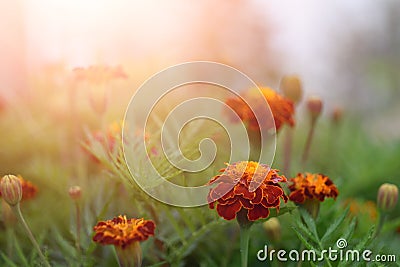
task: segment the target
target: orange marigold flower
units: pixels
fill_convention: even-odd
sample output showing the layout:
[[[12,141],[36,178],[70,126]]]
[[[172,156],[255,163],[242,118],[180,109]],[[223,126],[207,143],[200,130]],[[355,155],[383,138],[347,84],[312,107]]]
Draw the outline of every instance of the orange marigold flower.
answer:
[[[149,236],[153,236],[155,229],[155,224],[152,220],[136,219],[127,219],[126,216],[120,216],[116,217],[111,220],[103,221],[98,222],[96,226],[94,226],[95,235],[93,237],[93,241],[99,243],[103,245],[113,245],[119,247],[123,249],[130,245],[130,244],[134,242],[147,240]]]
[[[272,169],[267,165],[254,162],[241,161],[232,164],[228,164],[226,168],[221,170],[223,173],[212,178],[209,184],[218,183],[209,193],[208,198],[209,207],[213,210],[216,204],[216,210],[220,216],[227,220],[234,219],[239,211],[243,209],[247,211],[247,220],[252,221],[262,218],[267,218],[270,212],[269,208],[275,208],[279,211],[280,200],[281,198],[286,202],[288,199],[279,183],[288,181],[284,176],[278,174],[278,170]]]
[[[351,217],[362,215],[360,216],[365,216],[370,219],[374,221],[376,220],[378,216],[378,212],[376,204],[372,201],[364,201],[353,199],[346,199],[348,200],[344,201],[344,206],[350,205],[349,206],[349,212]]]
[[[266,108],[264,100],[260,99],[258,89],[254,88],[244,92],[241,96],[248,102],[249,106],[241,99],[236,97],[227,99],[225,103],[234,110],[240,119],[247,125],[250,130],[257,131],[260,129],[259,124],[265,125],[266,129],[270,129],[274,127],[274,123],[277,132],[281,128],[284,123],[294,127],[295,122],[293,117],[294,113],[294,105],[293,101],[279,94],[267,86],[260,89],[271,110],[273,117],[273,122],[268,118],[259,118],[259,122],[252,111],[256,112],[259,109],[264,109]],[[231,118],[233,122],[238,122],[233,118]]]
[[[20,181],[22,189],[22,200],[26,200],[31,199],[35,197],[38,190],[38,188],[33,184],[29,181],[25,180],[21,175],[17,175],[17,176]],[[0,198],[1,196],[1,191],[0,193]]]
[[[320,201],[324,201],[325,197],[332,197],[336,199],[339,193],[338,190],[331,180],[326,176],[322,174],[318,174],[304,173],[306,174],[299,173],[296,177],[289,179],[292,183],[289,187],[291,194],[289,195],[289,199],[297,203],[303,203],[307,199],[316,199]]]

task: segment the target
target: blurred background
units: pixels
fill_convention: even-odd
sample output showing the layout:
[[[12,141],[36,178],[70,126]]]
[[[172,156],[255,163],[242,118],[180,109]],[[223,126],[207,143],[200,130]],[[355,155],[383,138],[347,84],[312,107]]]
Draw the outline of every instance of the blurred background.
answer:
[[[0,90],[7,99],[20,90],[27,90],[28,77],[46,67],[58,65],[68,69],[96,64],[121,65],[129,69],[134,80],[130,86],[131,90],[157,71],[174,64],[194,60],[208,60],[221,62],[234,66],[248,75],[257,82],[277,88],[282,75],[295,73],[302,77],[307,94],[317,94],[330,99],[326,104],[328,108],[339,104],[349,110],[364,113],[370,122],[380,118],[376,112],[390,118],[391,125],[373,124],[386,136],[398,135],[399,129],[394,127],[399,124],[398,114],[400,54],[400,4],[394,0],[381,1],[365,0],[324,2],[313,0],[299,2],[285,1],[208,1],[189,2],[180,0],[166,1],[124,1],[90,0],[85,1],[39,0],[21,1],[0,1],[0,12],[2,20],[0,27],[2,49],[0,49]]]

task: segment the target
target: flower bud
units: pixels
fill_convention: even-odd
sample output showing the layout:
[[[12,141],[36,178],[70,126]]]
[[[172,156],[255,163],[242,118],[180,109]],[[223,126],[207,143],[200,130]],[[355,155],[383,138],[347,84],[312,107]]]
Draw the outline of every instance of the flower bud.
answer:
[[[301,81],[298,76],[292,75],[294,76],[284,76],[281,81],[280,88],[284,95],[286,97],[293,101],[295,103],[299,103],[302,98],[303,93]]]
[[[263,227],[267,235],[271,240],[275,241],[279,241],[281,237],[281,226],[278,218],[274,217],[272,217],[263,223]]]
[[[334,124],[338,124],[341,120],[343,115],[343,110],[341,108],[337,107],[333,110],[332,115],[332,121]]]
[[[70,199],[77,200],[81,198],[81,188],[78,186],[72,186],[70,187],[68,192],[70,197],[72,198]]]
[[[316,120],[320,114],[322,110],[323,105],[321,100],[319,97],[313,96],[307,100],[307,107],[310,114],[312,120]]]
[[[393,184],[385,183],[380,186],[380,187],[378,191],[377,202],[379,208],[383,211],[389,211],[395,208],[398,198],[398,187]]]
[[[20,181],[19,178],[13,175],[6,175],[1,179],[0,186],[1,195],[5,201],[11,206],[15,206],[16,205],[21,201],[22,197],[22,186]]]

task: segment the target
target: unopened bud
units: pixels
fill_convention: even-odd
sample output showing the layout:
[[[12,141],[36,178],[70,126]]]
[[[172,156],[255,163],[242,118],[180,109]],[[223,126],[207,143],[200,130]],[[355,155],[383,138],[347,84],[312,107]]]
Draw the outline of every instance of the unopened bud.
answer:
[[[293,101],[295,103],[299,103],[302,98],[303,93],[301,81],[298,76],[292,75],[294,76],[284,76],[281,81],[280,88],[284,95],[286,97]]]
[[[385,183],[380,186],[380,187],[378,191],[377,202],[379,208],[383,211],[389,211],[395,208],[398,198],[398,187],[393,184]]]
[[[323,105],[321,100],[319,97],[313,96],[314,97],[310,97],[307,101],[307,107],[310,114],[312,120],[316,120],[321,113]]]
[[[70,199],[76,200],[80,199],[81,195],[81,188],[78,186],[73,186],[71,187],[70,187],[68,192],[70,197],[72,198]]]
[[[281,236],[281,226],[279,221],[280,220],[275,217],[272,217],[263,223],[263,227],[266,232],[267,235],[271,240],[276,241],[280,240]]]
[[[337,124],[341,121],[343,114],[343,110],[341,108],[337,107],[333,110],[332,115],[332,122],[336,124]]]
[[[1,179],[0,186],[1,195],[5,201],[11,206],[15,206],[16,205],[21,201],[22,197],[22,186],[20,181],[19,178],[13,175],[6,175]]]

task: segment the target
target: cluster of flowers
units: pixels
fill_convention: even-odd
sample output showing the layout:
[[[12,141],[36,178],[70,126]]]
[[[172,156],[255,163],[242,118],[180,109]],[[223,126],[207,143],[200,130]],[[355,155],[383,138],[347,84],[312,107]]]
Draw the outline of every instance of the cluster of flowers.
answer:
[[[294,177],[288,179],[277,170],[267,165],[254,161],[240,161],[229,164],[208,182],[210,189],[207,198],[210,209],[216,209],[218,215],[227,220],[237,219],[239,223],[250,223],[270,216],[271,208],[279,212],[281,204],[290,201],[305,206],[309,203],[318,204],[328,198],[338,198],[339,191],[330,178],[323,174],[299,173]],[[259,123],[266,123],[268,128],[274,128],[278,131],[285,125],[294,126],[294,111],[295,105],[302,96],[298,79],[289,78],[284,80],[282,88],[286,88],[285,97],[268,88],[251,89],[243,93],[242,98],[233,98],[227,99],[226,104],[234,110],[250,131],[260,130]],[[141,266],[141,257],[140,243],[155,235],[156,224],[151,220],[130,218],[120,215],[110,220],[100,221],[93,228],[94,234],[91,240],[102,245],[113,245],[116,249],[121,265],[126,266]],[[34,197],[38,188],[20,176],[6,175],[1,179],[0,190],[0,196],[11,206],[17,206],[20,201]],[[115,124],[108,128],[106,134],[99,132],[93,133],[92,141],[84,144],[89,148],[96,142],[110,151],[114,151],[117,141],[121,141],[121,124]],[[105,72],[112,78],[127,78],[120,68],[112,69],[92,68],[75,70],[78,80],[86,79],[96,83],[102,81]],[[383,209],[388,210],[396,204],[398,192],[397,186],[384,184],[378,192],[378,206]],[[258,121],[254,115],[253,111],[243,99],[245,99],[255,103],[255,108],[263,108],[266,100],[271,110],[273,121]],[[322,107],[321,101],[314,98],[307,103],[313,121],[319,114]],[[69,192],[72,199],[76,200],[80,198],[81,192],[79,187],[72,187]],[[289,192],[285,192],[284,184],[288,185]],[[259,91],[264,99],[260,100]],[[98,157],[92,159],[98,162]],[[92,155],[91,150],[86,150]]]

